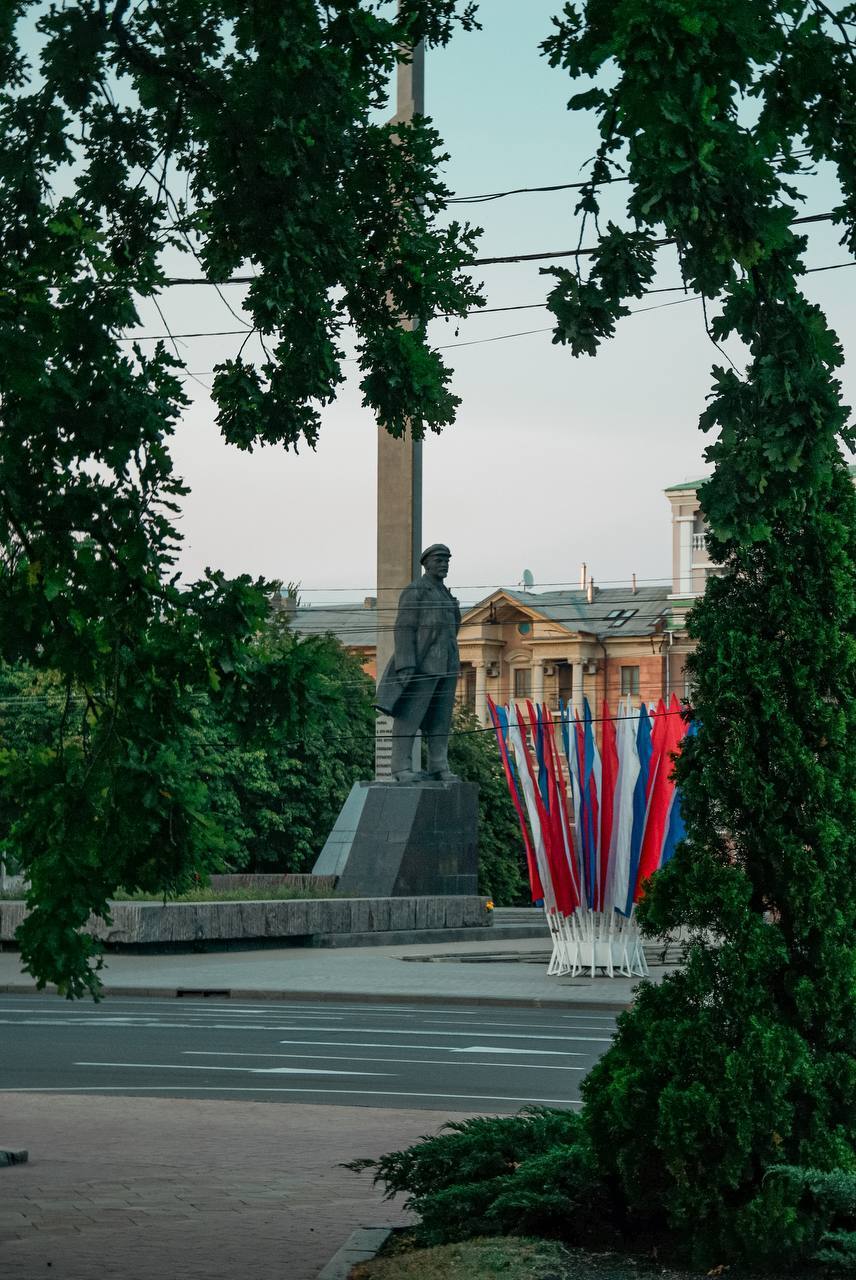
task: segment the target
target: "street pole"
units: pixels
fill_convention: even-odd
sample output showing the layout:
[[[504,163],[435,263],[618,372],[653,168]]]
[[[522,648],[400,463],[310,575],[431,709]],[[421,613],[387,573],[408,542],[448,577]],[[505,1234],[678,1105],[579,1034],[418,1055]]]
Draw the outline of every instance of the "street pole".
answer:
[[[422,443],[414,440],[409,428],[401,438],[392,437],[381,423],[378,428],[377,480],[377,623],[376,668],[379,681],[394,651],[393,626],[401,590],[420,573],[422,509]],[[424,114],[424,46],[421,42],[413,51],[409,62],[398,62],[396,122],[410,122],[416,114]],[[391,777],[392,718],[379,714],[376,727],[375,750],[375,771],[378,778]],[[414,769],[419,770],[420,739],[418,735],[414,748]],[[404,328],[413,329],[416,323],[405,316],[400,322]]]

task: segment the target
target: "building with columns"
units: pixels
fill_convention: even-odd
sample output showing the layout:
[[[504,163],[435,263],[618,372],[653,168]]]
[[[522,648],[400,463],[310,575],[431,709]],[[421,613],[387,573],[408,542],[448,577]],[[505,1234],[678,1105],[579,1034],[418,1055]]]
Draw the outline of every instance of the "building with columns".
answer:
[[[630,695],[634,702],[655,700],[672,692],[673,665],[669,653],[673,638],[669,626],[669,586],[599,588],[588,580],[586,588],[546,592],[500,588],[465,613],[459,637],[461,660],[458,697],[485,723],[487,716],[487,695],[503,705],[530,700],[558,708],[560,701],[581,710],[584,696],[598,710],[605,698],[613,708],[622,695]]]
[[[584,571],[578,589],[546,592],[501,587],[465,611],[458,642],[462,661],[457,696],[485,723],[488,694],[499,704],[530,700],[557,706],[560,700],[579,709],[585,696],[594,710],[606,699],[613,709],[621,696],[629,695],[635,703],[688,694],[684,664],[693,644],[686,635],[685,618],[695,599],[703,594],[708,577],[719,571],[708,555],[698,491],[703,479],[671,485],[664,491],[671,510],[672,580],[659,586],[629,584],[599,588]],[[366,597],[362,603],[306,606],[285,598],[282,604],[300,635],[331,633],[360,658],[366,672],[375,678],[378,627],[391,630],[395,619],[381,610],[375,597]],[[849,468],[856,484],[856,465]]]

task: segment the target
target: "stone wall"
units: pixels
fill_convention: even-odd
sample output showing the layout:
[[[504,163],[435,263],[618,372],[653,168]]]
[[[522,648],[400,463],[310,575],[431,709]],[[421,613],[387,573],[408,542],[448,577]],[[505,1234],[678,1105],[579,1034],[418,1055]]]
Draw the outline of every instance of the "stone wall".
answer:
[[[491,925],[491,913],[485,908],[486,898],[473,896],[362,898],[191,903],[157,903],[117,902],[111,905],[112,923],[92,918],[89,924],[90,932],[110,945],[196,944],[208,941],[225,942],[258,939],[290,939],[301,937],[471,928]],[[3,900],[0,904],[0,942],[11,942],[26,913],[26,903]]]

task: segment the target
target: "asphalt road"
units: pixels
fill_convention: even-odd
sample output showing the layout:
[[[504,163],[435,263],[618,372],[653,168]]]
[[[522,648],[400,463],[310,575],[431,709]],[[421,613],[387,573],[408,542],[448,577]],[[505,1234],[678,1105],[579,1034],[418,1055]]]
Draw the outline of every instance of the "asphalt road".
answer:
[[[579,1083],[610,1043],[615,1027],[614,1015],[602,1012],[407,1005],[255,1002],[206,999],[111,998],[98,1005],[68,1002],[56,997],[1,996],[0,1001],[0,1090],[291,1102],[471,1112],[513,1113],[528,1102],[571,1107],[579,1104]]]

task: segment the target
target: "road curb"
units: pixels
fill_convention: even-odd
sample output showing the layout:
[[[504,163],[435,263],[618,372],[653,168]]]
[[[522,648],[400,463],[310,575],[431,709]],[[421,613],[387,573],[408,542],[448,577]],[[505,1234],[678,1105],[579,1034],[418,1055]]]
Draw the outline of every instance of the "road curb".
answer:
[[[570,1009],[597,1012],[622,1012],[632,1007],[632,1001],[617,1001],[546,997],[510,997],[431,993],[393,993],[373,991],[349,992],[190,987],[129,987],[104,985],[102,992],[105,997],[123,998],[138,997],[142,998],[189,999],[199,998],[318,1003],[414,1004],[430,1006],[457,1005],[514,1008]],[[0,983],[0,994],[56,996],[59,992],[50,985],[40,991],[24,983]]]
[[[391,1227],[362,1227],[354,1230],[343,1245],[320,1272],[316,1280],[346,1280],[355,1264],[373,1259],[395,1229]]]

